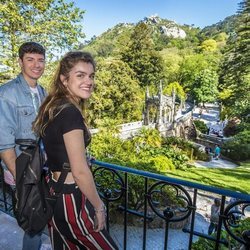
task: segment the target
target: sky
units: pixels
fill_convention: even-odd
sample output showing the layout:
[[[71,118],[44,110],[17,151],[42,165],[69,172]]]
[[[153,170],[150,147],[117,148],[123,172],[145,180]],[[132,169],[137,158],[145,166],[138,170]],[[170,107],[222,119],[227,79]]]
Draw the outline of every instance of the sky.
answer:
[[[137,23],[145,17],[148,17],[152,15],[157,15],[162,18],[174,21],[179,24],[187,24],[189,25],[194,24],[194,26],[202,28],[216,23],[228,16],[236,14],[240,0],[72,0],[76,6],[85,11],[83,21],[83,30],[86,36],[85,40],[89,40],[93,35],[97,36],[119,23]]]

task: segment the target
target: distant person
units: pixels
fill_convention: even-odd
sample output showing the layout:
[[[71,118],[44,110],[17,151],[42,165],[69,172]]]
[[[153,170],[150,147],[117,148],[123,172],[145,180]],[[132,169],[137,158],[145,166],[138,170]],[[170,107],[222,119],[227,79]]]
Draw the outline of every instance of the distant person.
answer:
[[[215,148],[215,159],[218,160],[220,156],[221,150],[218,144],[217,144]]]
[[[210,151],[209,147],[205,147],[205,151],[207,155],[208,153],[209,155]]]
[[[221,203],[219,198],[215,198],[214,200],[214,204],[212,204],[211,209],[210,224],[208,230],[208,234],[211,235],[212,233],[217,231],[218,227],[219,218],[220,210],[220,205]]]
[[[207,130],[207,135],[211,134],[210,133],[210,127],[208,127]]]

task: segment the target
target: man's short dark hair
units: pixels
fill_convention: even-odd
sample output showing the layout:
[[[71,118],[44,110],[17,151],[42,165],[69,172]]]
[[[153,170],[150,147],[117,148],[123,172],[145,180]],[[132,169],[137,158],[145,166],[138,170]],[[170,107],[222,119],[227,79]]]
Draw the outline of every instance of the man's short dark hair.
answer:
[[[34,42],[26,42],[22,44],[19,49],[19,58],[22,59],[23,59],[25,53],[32,53],[44,55],[45,58],[45,49],[41,44]]]

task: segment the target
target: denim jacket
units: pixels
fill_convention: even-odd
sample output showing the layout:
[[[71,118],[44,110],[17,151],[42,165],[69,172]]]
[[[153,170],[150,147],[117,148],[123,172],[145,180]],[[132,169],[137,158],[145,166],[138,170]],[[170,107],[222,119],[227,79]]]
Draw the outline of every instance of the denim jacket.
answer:
[[[15,139],[34,139],[36,138],[32,130],[32,123],[36,117],[35,108],[33,105],[31,91],[28,84],[21,73],[16,78],[1,86],[0,87],[0,148],[0,152],[15,147],[17,156],[21,153],[17,146],[16,148]],[[45,98],[46,94],[45,90],[39,85],[37,85],[40,98],[41,102]]]

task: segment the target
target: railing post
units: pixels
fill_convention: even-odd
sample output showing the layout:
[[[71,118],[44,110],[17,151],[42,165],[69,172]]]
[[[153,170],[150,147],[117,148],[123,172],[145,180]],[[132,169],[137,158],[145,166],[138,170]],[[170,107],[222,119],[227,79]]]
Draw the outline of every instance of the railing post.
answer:
[[[127,211],[128,205],[127,207],[128,197],[128,176],[126,172],[125,174],[125,191],[124,204],[125,202],[124,207],[124,250],[128,249],[127,248]]]
[[[194,189],[193,205],[193,209],[191,219],[190,234],[189,241],[189,245],[188,249],[191,250],[193,238],[194,227],[195,219],[196,202],[197,198],[197,189]]]
[[[143,250],[146,249],[146,239],[147,223],[147,197],[148,199],[147,195],[148,189],[147,191],[148,187],[148,179],[146,176],[144,185],[144,193],[145,191],[144,196],[144,222],[143,227],[144,225],[143,230]]]
[[[169,225],[169,221],[165,221],[165,235],[164,246],[164,250],[167,250],[168,241],[168,237]]]

